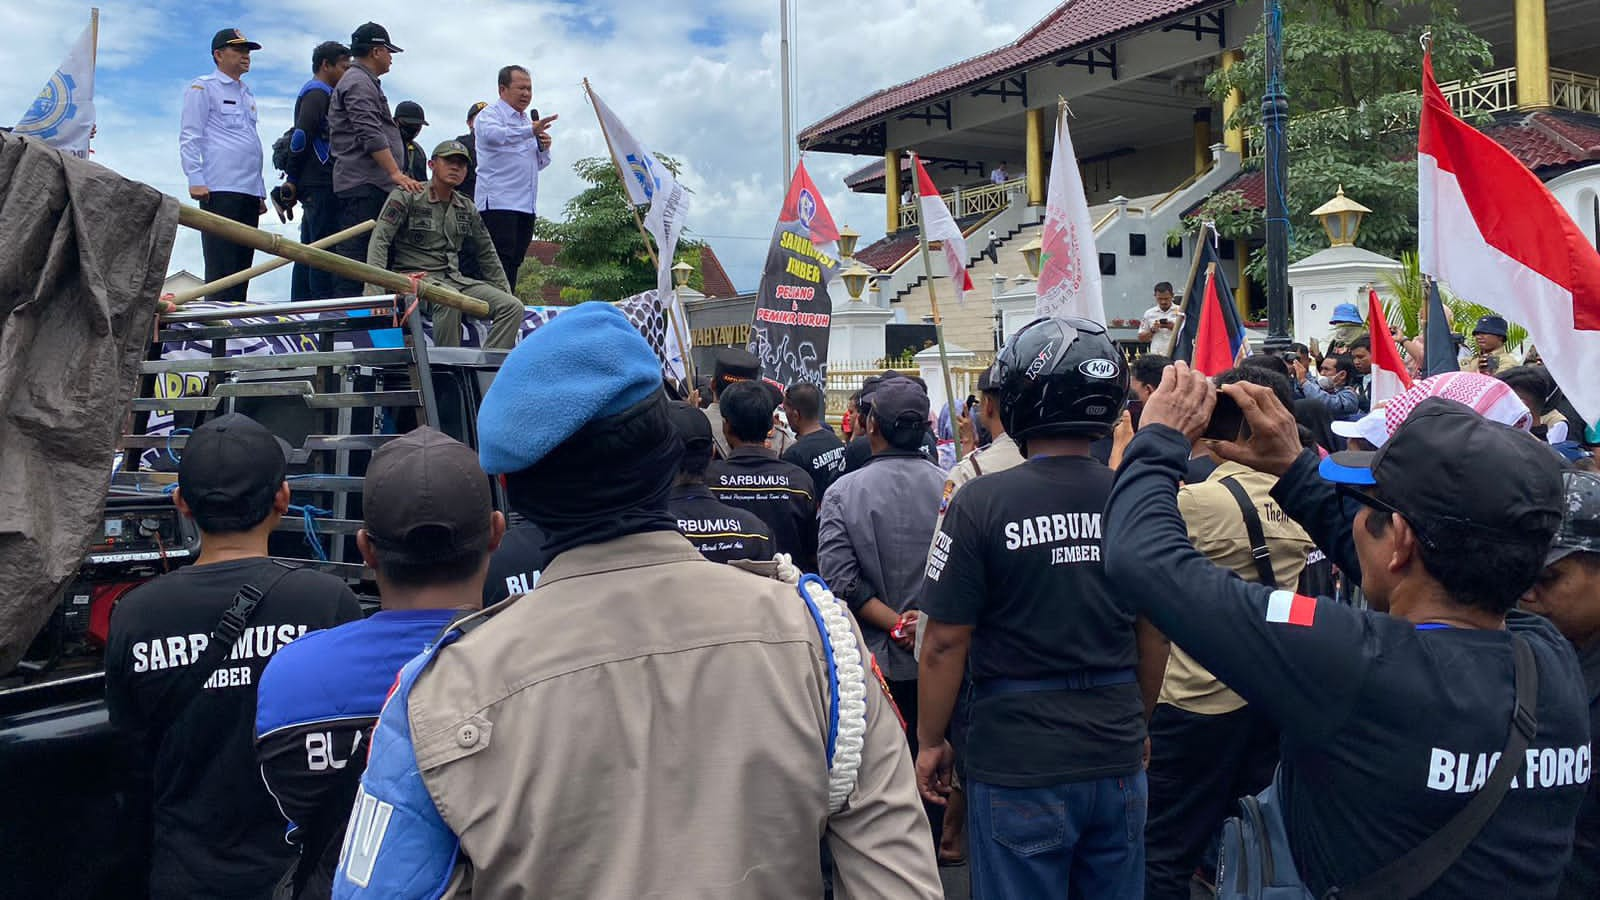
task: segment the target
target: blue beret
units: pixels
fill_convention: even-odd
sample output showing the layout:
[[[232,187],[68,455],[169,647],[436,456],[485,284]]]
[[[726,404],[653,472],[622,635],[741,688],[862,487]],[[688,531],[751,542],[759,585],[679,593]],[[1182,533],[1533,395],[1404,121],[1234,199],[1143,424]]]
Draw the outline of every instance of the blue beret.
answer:
[[[491,475],[518,472],[533,465],[591,421],[620,413],[643,401],[662,387],[661,365],[653,350],[624,314],[608,303],[588,302],[562,312],[537,329],[510,352],[481,404],[478,421],[479,453],[483,469]]]

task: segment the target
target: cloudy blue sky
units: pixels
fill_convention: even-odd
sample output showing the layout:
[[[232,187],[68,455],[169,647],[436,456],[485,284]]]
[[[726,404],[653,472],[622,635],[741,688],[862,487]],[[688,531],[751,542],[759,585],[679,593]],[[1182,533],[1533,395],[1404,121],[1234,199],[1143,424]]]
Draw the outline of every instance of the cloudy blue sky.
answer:
[[[562,116],[554,126],[556,161],[541,179],[540,214],[558,215],[561,204],[581,187],[569,165],[579,157],[605,154],[602,137],[580,88],[586,76],[638,138],[685,163],[684,183],[695,192],[688,228],[714,245],[740,290],[755,288],[767,238],[783,196],[778,55],[778,0],[596,0],[458,0],[448,3],[407,0],[278,0],[270,3],[103,0],[95,97],[100,125],[94,160],[175,196],[187,196],[176,148],[180,102],[187,81],[210,70],[209,39],[218,28],[235,26],[260,44],[247,79],[258,99],[261,138],[267,146],[288,126],[294,95],[308,76],[310,49],[324,39],[348,40],[353,27],[370,19],[384,24],[404,51],[384,83],[389,99],[420,101],[432,122],[419,139],[426,146],[464,131],[464,114],[471,101],[495,99],[495,72],[503,63],[518,62],[533,71],[537,109]],[[1012,40],[1054,7],[1059,0],[799,0],[797,118],[799,128],[870,92]],[[88,20],[88,5],[44,0],[7,5],[7,64],[0,68],[0,119],[19,119]],[[839,222],[855,226],[868,242],[882,234],[882,197],[854,197],[843,190],[842,177],[869,160],[817,153],[805,159]],[[182,228],[170,268],[202,272],[198,236]],[[287,275],[258,281],[253,298],[286,294]]]

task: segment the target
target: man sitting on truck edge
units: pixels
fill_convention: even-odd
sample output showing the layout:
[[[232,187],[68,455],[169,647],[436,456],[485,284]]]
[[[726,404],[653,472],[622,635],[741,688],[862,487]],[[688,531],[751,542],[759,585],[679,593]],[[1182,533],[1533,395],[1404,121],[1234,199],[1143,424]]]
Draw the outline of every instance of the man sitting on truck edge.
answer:
[[[363,559],[376,574],[383,610],[366,619],[308,636],[281,651],[261,677],[256,724],[261,775],[290,824],[289,838],[302,848],[289,896],[299,900],[331,897],[334,870],[361,773],[365,768],[371,731],[400,669],[461,613],[479,610],[489,559],[505,533],[505,516],[493,509],[489,482],[472,450],[433,428],[421,427],[375,451],[363,485],[364,526],[355,537]]]
[[[201,534],[201,554],[193,565],[162,576],[132,591],[113,611],[105,659],[107,702],[111,725],[123,734],[134,777],[150,789],[153,835],[149,883],[151,899],[203,897],[258,900],[268,894],[293,858],[293,848],[283,840],[283,820],[257,771],[253,746],[257,683],[272,654],[304,633],[360,618],[360,604],[345,582],[321,572],[284,566],[268,558],[268,539],[290,506],[284,445],[265,427],[244,415],[228,413],[195,429],[182,454],[174,501],[180,514],[193,519]]]

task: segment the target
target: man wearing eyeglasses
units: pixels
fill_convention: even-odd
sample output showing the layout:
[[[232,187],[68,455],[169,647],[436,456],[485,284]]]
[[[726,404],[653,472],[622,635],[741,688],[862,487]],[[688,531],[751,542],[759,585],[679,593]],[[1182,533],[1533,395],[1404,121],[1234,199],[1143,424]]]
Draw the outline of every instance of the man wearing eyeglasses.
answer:
[[[1220,389],[1243,410],[1249,431],[1239,440],[1212,443],[1216,455],[1280,477],[1272,496],[1343,570],[1360,579],[1370,611],[1244,582],[1199,556],[1188,540],[1175,498],[1193,442],[1206,431],[1219,390],[1182,362],[1169,369],[1146,406],[1106,509],[1106,571],[1161,631],[1278,726],[1282,734],[1282,765],[1269,798],[1280,812],[1295,872],[1278,872],[1279,882],[1296,877],[1316,896],[1358,885],[1381,872],[1396,888],[1365,897],[1553,896],[1572,848],[1574,825],[1592,770],[1586,699],[1576,655],[1551,624],[1514,608],[1542,567],[1564,505],[1559,462],[1532,435],[1487,421],[1464,405],[1440,397],[1422,401],[1379,451],[1337,453],[1326,463],[1301,448],[1294,418],[1257,385],[1230,384]],[[1420,844],[1443,829],[1493,780],[1497,769],[1515,777],[1479,827],[1473,825],[1459,852],[1429,854],[1444,866],[1408,866]],[[1522,649],[1531,654],[1538,697],[1522,710],[1524,680],[1512,663]]]

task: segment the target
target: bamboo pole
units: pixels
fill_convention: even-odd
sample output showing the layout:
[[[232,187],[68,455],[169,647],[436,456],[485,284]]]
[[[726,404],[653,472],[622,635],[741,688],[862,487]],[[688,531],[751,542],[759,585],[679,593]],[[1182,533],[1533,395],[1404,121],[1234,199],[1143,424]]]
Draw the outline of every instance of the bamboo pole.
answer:
[[[919,212],[919,240],[921,257],[925,272],[932,317],[934,324],[949,418],[954,438],[955,454],[958,464],[963,457],[952,382],[940,312],[934,284],[935,280],[931,265],[927,228]],[[913,181],[918,179],[920,160],[917,152],[911,152]],[[952,271],[951,276],[953,280],[959,276]]]
[[[192,289],[175,294],[170,300],[178,306],[216,292],[221,291],[290,264],[292,260],[283,257],[279,257]],[[369,220],[306,245],[311,248],[326,249],[372,230],[376,224],[376,220]]]
[[[404,275],[375,267],[330,252],[305,245],[276,234],[248,226],[186,204],[179,204],[179,224],[226,238],[243,246],[282,257],[348,278],[381,287],[393,293],[410,295],[414,292],[421,300],[457,309],[476,318],[489,318],[489,304],[439,284],[422,281],[413,289],[412,280]]]

